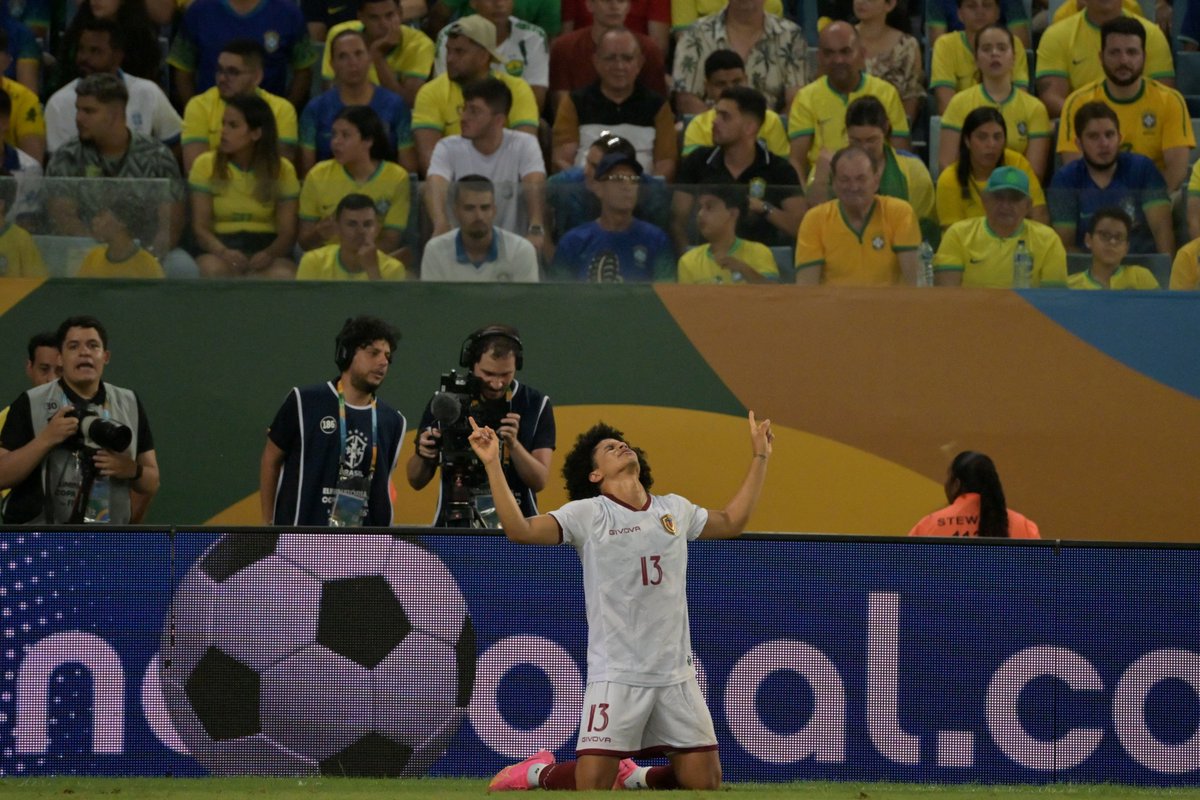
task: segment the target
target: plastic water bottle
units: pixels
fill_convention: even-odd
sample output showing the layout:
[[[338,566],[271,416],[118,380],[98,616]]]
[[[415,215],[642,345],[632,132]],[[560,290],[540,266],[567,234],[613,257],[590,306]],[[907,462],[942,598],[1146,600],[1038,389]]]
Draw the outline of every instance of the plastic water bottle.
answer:
[[[1033,260],[1024,240],[1019,240],[1013,255],[1013,274],[1012,278],[1013,288],[1030,288],[1032,284]]]
[[[920,287],[931,287],[934,285],[933,274],[933,269],[934,251],[928,241],[922,241],[918,248],[919,272],[917,278],[917,285]]]

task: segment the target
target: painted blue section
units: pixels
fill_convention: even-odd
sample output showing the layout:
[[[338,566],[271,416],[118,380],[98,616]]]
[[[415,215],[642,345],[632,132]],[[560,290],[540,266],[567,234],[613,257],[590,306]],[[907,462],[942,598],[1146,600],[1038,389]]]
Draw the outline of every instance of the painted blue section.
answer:
[[[957,782],[1107,782],[1200,786],[1200,603],[1194,590],[1200,548],[1083,547],[966,541],[788,539],[695,543],[690,547],[689,591],[693,645],[717,730],[725,778],[734,782],[821,779]],[[202,775],[202,765],[165,747],[147,722],[157,703],[143,704],[143,674],[159,649],[171,587],[178,585],[216,534],[29,532],[6,529],[0,536],[0,776],[51,774]],[[430,772],[483,777],[539,747],[552,748],[560,759],[572,757],[586,655],[586,632],[579,563],[572,549],[520,547],[494,536],[435,536],[419,539],[448,568],[468,606],[476,641],[477,666],[470,712]],[[124,742],[118,754],[92,755],[93,679],[68,658],[51,675],[47,705],[48,750],[28,753],[35,698],[19,675],[30,673],[50,636],[73,631],[88,632],[117,655],[124,670]],[[295,708],[296,724],[321,732],[324,721]],[[335,679],[325,683],[339,703],[353,703]],[[423,682],[427,667],[417,654],[412,663],[413,681]],[[446,596],[447,586],[421,586],[428,597]],[[225,625],[216,613],[205,624]]]
[[[1020,292],[1021,296],[1048,317],[1081,339],[1136,371],[1194,397],[1200,398],[1200,371],[1195,367],[1200,361],[1200,297],[1193,293],[1141,292],[1117,292],[1109,293],[1063,290],[1029,290]]]

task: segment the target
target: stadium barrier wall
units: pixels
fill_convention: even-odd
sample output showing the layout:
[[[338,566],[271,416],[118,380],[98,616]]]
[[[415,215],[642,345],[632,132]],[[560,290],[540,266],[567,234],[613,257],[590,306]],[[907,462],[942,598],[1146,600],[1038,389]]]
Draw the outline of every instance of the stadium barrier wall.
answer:
[[[521,548],[490,532],[405,529],[342,534],[262,529],[24,530],[0,529],[0,777],[57,774],[135,775],[288,774],[486,776],[543,746],[571,758],[585,673],[586,631],[578,558],[567,547]],[[733,781],[820,779],[962,782],[1109,782],[1179,786],[1200,784],[1200,657],[1195,636],[1200,620],[1194,589],[1200,549],[1182,546],[758,535],[730,542],[700,542],[690,545],[689,587],[694,663],[715,721],[726,778]]]
[[[922,516],[944,504],[942,485],[948,463],[959,449],[980,449],[996,459],[1009,501],[1052,538],[1200,542],[1195,516],[1200,424],[1200,303],[1193,294],[770,287],[263,284],[231,281],[159,282],[61,280],[0,282],[1,404],[28,388],[22,368],[28,336],[77,313],[94,313],[108,325],[112,355],[104,379],[136,390],[148,410],[163,483],[147,517],[152,524],[259,525],[258,469],[266,428],[291,387],[333,378],[333,337],[348,316],[371,312],[397,324],[403,335],[380,397],[408,416],[409,428],[401,459],[408,459],[419,416],[471,330],[499,320],[520,327],[527,351],[520,379],[548,393],[555,406],[559,448],[541,504],[551,509],[566,500],[558,473],[562,454],[578,433],[603,418],[645,449],[661,481],[708,507],[725,504],[745,469],[747,409],[772,419],[778,442],[760,505],[750,525],[757,530],[903,535]],[[426,525],[434,518],[436,487],[414,493],[398,476],[395,523]]]

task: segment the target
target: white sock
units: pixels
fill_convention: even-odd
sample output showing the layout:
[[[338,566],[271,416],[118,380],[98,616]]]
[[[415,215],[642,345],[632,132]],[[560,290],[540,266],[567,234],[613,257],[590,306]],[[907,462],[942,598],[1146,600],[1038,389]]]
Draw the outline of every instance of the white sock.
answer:
[[[538,782],[541,771],[549,764],[541,763],[535,763],[529,767],[527,774],[527,783],[530,788],[536,788],[539,784]]]
[[[650,767],[646,766],[641,766],[634,770],[628,778],[623,782],[626,789],[642,789],[649,788],[646,779]]]

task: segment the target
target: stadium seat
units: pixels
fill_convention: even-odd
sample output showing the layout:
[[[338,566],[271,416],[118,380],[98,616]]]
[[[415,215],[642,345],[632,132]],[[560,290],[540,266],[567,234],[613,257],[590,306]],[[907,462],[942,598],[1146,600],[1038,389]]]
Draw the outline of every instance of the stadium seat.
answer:
[[[794,253],[792,246],[775,246],[770,248],[775,259],[780,275],[780,283],[795,284],[795,276]]]
[[[940,126],[941,128],[940,116],[936,115],[931,115],[929,123],[928,164],[931,176],[934,182],[935,186],[937,181],[940,170],[938,164],[938,152],[940,141]]]
[[[1200,51],[1181,51],[1176,54],[1175,70],[1177,83],[1176,87],[1179,92],[1186,96],[1195,96],[1200,95]]]

